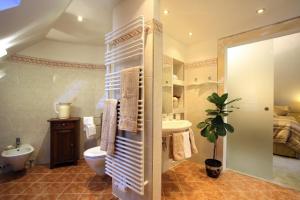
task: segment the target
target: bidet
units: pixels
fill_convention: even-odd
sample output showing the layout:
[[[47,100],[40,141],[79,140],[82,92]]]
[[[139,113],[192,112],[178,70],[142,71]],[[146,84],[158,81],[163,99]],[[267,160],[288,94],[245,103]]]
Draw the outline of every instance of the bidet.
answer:
[[[17,171],[21,170],[25,168],[25,164],[29,157],[32,153],[34,150],[34,149],[31,145],[27,144],[22,144],[24,145],[21,145],[17,148],[6,150],[3,151],[1,155],[4,159],[6,163],[10,165],[12,167],[13,171]]]

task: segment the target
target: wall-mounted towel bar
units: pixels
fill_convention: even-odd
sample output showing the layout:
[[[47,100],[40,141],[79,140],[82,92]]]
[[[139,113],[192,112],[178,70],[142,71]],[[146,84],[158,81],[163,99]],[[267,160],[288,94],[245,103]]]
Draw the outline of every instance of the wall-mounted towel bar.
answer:
[[[106,70],[105,81],[106,98],[111,98],[120,99],[121,87],[121,73],[123,69],[128,68],[128,63],[125,67],[124,63],[134,61],[134,64],[138,62],[139,70],[139,79],[140,97],[138,101],[137,133],[135,133],[135,137],[126,138],[130,132],[126,132],[126,134],[117,134],[115,142],[115,151],[113,155],[107,155],[105,170],[108,175],[112,177],[114,181],[127,188],[141,195],[144,195],[144,187],[147,183],[144,176],[144,135],[145,133],[144,126],[144,56],[145,30],[144,17],[140,16],[129,23],[112,32],[106,34],[105,39],[106,48],[105,59]],[[120,118],[120,103],[117,107],[118,111],[118,122]]]

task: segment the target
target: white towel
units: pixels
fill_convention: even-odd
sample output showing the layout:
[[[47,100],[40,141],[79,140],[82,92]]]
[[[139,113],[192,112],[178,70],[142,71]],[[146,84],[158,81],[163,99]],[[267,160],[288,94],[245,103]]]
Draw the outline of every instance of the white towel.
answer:
[[[190,137],[189,133],[190,135],[189,131],[185,131],[187,132],[183,132],[183,136],[184,150],[184,156],[186,159],[191,157],[192,153],[191,154],[191,149]]]
[[[92,117],[83,117],[84,129],[84,130],[86,134],[87,139],[89,139],[96,135],[96,127],[94,123],[94,118]]]
[[[140,68],[138,67],[130,67],[132,68],[125,69],[121,71],[121,89],[120,110],[119,129],[121,130],[128,131],[134,133],[138,132],[137,131],[138,110],[139,88],[139,78]]]
[[[106,99],[104,103],[104,107],[103,112],[101,137],[100,148],[101,150],[106,151],[108,155],[112,155],[114,153],[115,143],[116,132],[117,122],[117,105],[118,101],[115,99]]]

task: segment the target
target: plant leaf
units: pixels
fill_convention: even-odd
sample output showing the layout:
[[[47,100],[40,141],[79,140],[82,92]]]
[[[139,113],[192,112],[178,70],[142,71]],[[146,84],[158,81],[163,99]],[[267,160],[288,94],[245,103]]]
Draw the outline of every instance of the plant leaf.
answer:
[[[238,98],[234,99],[224,104],[224,106],[228,105],[236,101],[239,101],[243,98]]]
[[[220,126],[217,126],[216,130],[217,134],[221,136],[225,136],[226,134],[226,130],[224,126],[224,124]]]
[[[221,113],[220,115],[223,117],[228,116],[228,113]]]
[[[217,138],[215,134],[216,133],[210,133],[207,137],[207,138],[211,143],[215,143],[215,142]]]
[[[228,132],[233,133],[234,131],[234,127],[231,125],[227,123],[224,123],[224,126],[225,128]]]
[[[215,126],[223,125],[224,122],[222,117],[219,115],[217,116],[212,120],[212,124]]]
[[[213,119],[215,118],[207,118],[205,121],[207,123],[211,122],[212,120]]]
[[[207,123],[205,122],[201,122],[197,124],[197,128],[202,129],[207,126]]]
[[[208,127],[210,126],[206,126],[205,128],[200,131],[202,132],[200,132],[203,137],[207,137],[209,133],[209,128]]]
[[[204,111],[208,113],[213,112],[218,112],[220,110],[212,109],[208,109]]]
[[[228,97],[228,93],[225,93],[221,96],[222,102],[223,105],[224,103],[227,99]]]

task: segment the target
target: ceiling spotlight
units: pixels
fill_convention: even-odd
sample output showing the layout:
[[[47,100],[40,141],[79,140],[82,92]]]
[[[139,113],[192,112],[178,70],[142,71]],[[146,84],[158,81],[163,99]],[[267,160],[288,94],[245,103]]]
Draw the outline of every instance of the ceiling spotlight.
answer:
[[[7,53],[6,49],[4,49],[0,48],[0,58],[6,55],[7,55]]]
[[[260,14],[264,14],[265,10],[265,8],[262,8],[257,10],[256,9],[256,13],[262,15]]]
[[[168,15],[169,13],[170,12],[166,9],[163,11],[164,15]]]
[[[81,22],[83,21],[83,17],[82,16],[78,16],[77,19],[80,23]]]
[[[188,33],[189,37],[192,37],[193,34],[194,33],[190,32]]]

